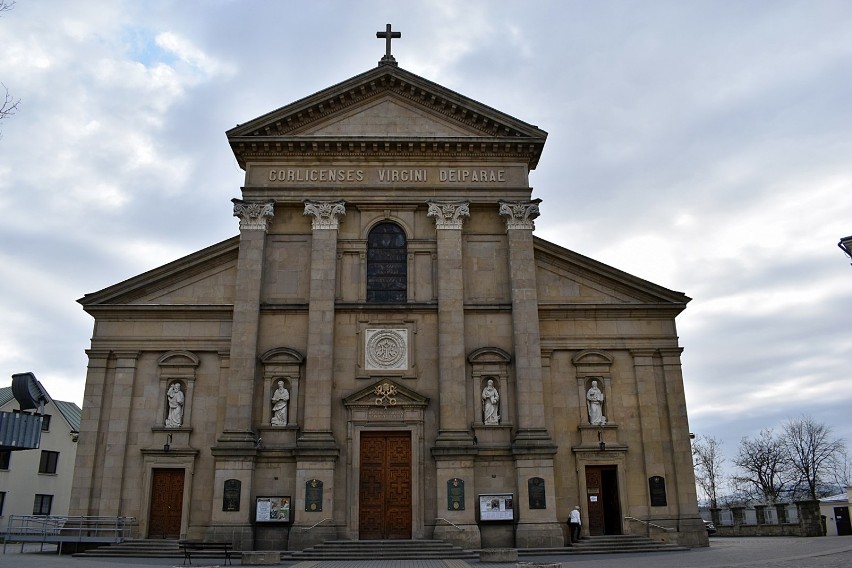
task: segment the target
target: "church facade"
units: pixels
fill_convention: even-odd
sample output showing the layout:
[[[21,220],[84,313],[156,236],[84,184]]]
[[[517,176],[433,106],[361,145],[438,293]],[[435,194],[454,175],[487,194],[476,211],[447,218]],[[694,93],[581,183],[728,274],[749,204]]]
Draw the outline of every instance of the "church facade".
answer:
[[[141,538],[227,538],[243,549],[301,549],[329,539],[442,539],[468,548],[564,546],[569,510],[580,505],[584,535],[644,533],[694,547],[708,544],[698,512],[675,317],[690,299],[533,236],[540,205],[528,182],[545,145],[547,132],[406,71],[386,57],[373,69],[230,130],[226,135],[246,178],[240,197],[232,201],[240,235],[80,299],[94,321],[70,514],[136,516]]]

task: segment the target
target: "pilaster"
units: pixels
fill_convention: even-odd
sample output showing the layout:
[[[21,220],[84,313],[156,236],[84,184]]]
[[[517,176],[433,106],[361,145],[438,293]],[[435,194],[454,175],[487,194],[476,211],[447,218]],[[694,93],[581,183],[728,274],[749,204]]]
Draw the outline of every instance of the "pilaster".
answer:
[[[662,404],[657,395],[656,375],[654,366],[655,362],[656,350],[650,349],[636,349],[630,351],[633,361],[637,395],[637,404],[641,430],[642,446],[641,452],[644,460],[644,479],[656,475],[666,477],[669,482],[663,457],[663,444],[660,415],[660,408]],[[650,516],[653,512],[649,503],[646,513]]]
[[[109,415],[105,443],[106,449],[103,460],[103,473],[99,490],[100,497],[99,516],[122,516],[121,496],[123,485],[128,433],[132,402],[132,394],[139,351],[129,351],[127,352],[114,352],[115,368],[109,405]]]
[[[88,516],[100,514],[96,503],[93,489],[97,484],[95,477],[99,451],[103,449],[98,439],[97,432],[99,432],[105,403],[104,394],[109,356],[109,351],[89,350],[87,354],[89,359],[85,384],[84,399],[81,416],[80,433],[77,448],[69,509],[69,514],[75,516]]]

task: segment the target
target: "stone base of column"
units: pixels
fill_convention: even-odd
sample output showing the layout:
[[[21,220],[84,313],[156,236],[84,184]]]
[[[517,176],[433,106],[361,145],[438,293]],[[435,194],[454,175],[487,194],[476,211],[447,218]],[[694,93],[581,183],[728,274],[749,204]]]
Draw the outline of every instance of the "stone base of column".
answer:
[[[204,540],[211,541],[222,541],[231,542],[234,550],[254,550],[254,536],[253,527],[249,524],[241,524],[237,525],[208,525]]]
[[[295,526],[291,528],[288,543],[288,550],[303,550],[324,542],[330,540],[338,540],[337,528],[333,526],[323,525],[319,525],[312,528],[309,526]]]
[[[546,429],[526,429],[524,430],[518,430],[512,443],[512,451],[514,455],[530,453],[544,455],[553,455],[558,451]]]
[[[449,448],[475,448],[473,435],[468,430],[440,430],[435,442],[435,447],[440,448],[444,447]]]
[[[339,456],[340,450],[331,432],[304,432],[296,439],[296,452],[299,457],[335,457]]]
[[[517,548],[552,548],[565,546],[565,536],[563,530],[562,524],[556,522],[550,523],[524,523],[522,522],[517,525],[516,532],[516,544]]]
[[[257,437],[253,431],[223,431],[217,440],[217,448],[225,449],[232,448],[237,448],[244,449],[248,448],[255,449],[257,446]]]
[[[433,538],[439,540],[458,546],[464,549],[471,549],[475,550],[481,548],[481,534],[478,526],[474,524],[470,525],[459,525],[455,526],[442,524],[435,527]]]

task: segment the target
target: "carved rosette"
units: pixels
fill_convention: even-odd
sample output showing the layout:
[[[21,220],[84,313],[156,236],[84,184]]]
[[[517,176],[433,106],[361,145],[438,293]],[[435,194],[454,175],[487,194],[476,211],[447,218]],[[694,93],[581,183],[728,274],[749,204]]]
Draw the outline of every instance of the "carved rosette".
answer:
[[[534,219],[539,216],[539,204],[542,199],[538,199],[528,202],[511,202],[499,201],[499,214],[506,217],[506,222],[507,230],[514,229],[519,229],[534,230]]]
[[[261,230],[266,231],[270,221],[274,215],[274,200],[259,202],[244,201],[236,198],[231,200],[234,205],[233,215],[240,219],[240,230]]]
[[[309,215],[313,217],[312,222],[312,230],[327,229],[337,230],[339,227],[339,217],[346,214],[344,201],[314,201],[306,200],[305,203],[304,215]]]
[[[408,369],[408,329],[367,329],[365,336],[365,370],[403,370]]]
[[[446,202],[430,201],[428,205],[427,217],[435,217],[436,229],[452,229],[461,230],[463,222],[463,217],[469,217],[469,201]]]

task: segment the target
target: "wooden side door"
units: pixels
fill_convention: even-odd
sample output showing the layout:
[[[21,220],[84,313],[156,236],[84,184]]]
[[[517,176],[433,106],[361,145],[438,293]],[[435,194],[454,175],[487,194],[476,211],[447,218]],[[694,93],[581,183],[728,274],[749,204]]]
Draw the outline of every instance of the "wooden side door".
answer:
[[[359,538],[363,540],[404,539],[411,539],[411,440],[409,432],[362,432],[360,446],[359,487]]]
[[[164,469],[157,468],[152,471],[152,485],[151,502],[149,518],[149,538],[179,538],[181,526],[184,482],[184,469]]]
[[[618,488],[617,467],[613,465],[603,466],[586,466],[586,488],[587,496],[586,501],[588,516],[588,533],[593,536],[622,534],[620,498]]]
[[[598,466],[586,466],[585,476],[586,482],[586,490],[587,496],[586,501],[588,520],[588,531],[591,536],[596,536],[605,534],[605,525],[601,468]]]

